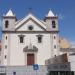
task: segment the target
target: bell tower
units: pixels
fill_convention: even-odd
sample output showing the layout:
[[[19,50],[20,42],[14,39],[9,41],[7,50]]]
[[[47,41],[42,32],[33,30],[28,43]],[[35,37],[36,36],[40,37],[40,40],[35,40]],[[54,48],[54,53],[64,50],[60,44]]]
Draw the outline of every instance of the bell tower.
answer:
[[[54,15],[54,14],[50,9],[47,15],[46,15],[44,20],[46,24],[46,31],[50,32],[50,38],[51,42],[50,40],[51,46],[51,53],[52,57],[60,55],[59,54],[59,36],[58,23],[58,17]]]
[[[58,17],[54,15],[54,14],[50,9],[47,15],[46,15],[44,20],[46,23],[46,30],[49,31],[58,31]]]
[[[6,65],[11,64],[7,61],[10,61],[10,56],[9,58],[10,52],[10,34],[6,31],[14,31],[15,24],[16,20],[16,16],[13,14],[12,10],[10,10],[6,13],[7,14],[3,16],[3,21],[2,26],[3,24],[2,31],[2,57],[3,61],[2,59],[2,64]]]
[[[16,16],[15,15],[12,11],[11,9],[6,13],[7,14],[3,16],[3,31],[13,31],[14,29],[15,24],[16,20]]]

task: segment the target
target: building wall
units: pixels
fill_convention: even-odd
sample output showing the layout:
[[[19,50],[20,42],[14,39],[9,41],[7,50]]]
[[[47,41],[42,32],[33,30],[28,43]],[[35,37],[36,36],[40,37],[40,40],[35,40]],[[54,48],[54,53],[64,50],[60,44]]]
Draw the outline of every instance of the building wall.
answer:
[[[6,34],[2,34],[2,57],[1,55],[2,59],[1,62],[2,66],[3,64],[7,65],[7,62],[9,65],[10,53],[9,55],[10,51],[10,38],[9,34],[5,33]],[[7,36],[7,40],[6,38]],[[6,55],[6,59],[5,57]]]
[[[37,59],[36,63],[41,64],[39,65],[44,65],[45,64],[45,60],[51,58],[53,55],[52,56],[53,50],[52,46],[53,48],[54,46],[53,47],[54,41],[52,45],[52,39],[51,41],[52,37],[51,39],[52,36],[48,33],[44,34],[46,33],[40,33],[40,35],[43,35],[42,39],[42,43],[38,43],[38,40],[36,35],[39,35],[39,33],[35,34],[37,33],[23,33],[21,34],[26,36],[24,38],[24,43],[20,43],[19,40],[19,36],[17,35],[22,35],[19,33],[11,33],[13,34],[9,33],[10,39],[8,36],[8,39],[3,42],[5,42],[4,45],[5,46],[6,43],[7,45],[7,50],[4,48],[4,56],[6,53],[7,57],[8,58],[4,59],[4,64],[11,65],[26,65],[25,55],[26,56],[25,54],[27,53],[23,52],[23,50],[24,48],[30,44],[30,43],[38,48],[38,52],[36,53],[37,55]],[[56,50],[55,54],[58,54]],[[57,45],[56,42],[55,44]]]
[[[31,14],[30,14],[23,19],[19,21],[15,22],[15,16],[13,19],[12,16],[10,16],[3,18],[3,31],[9,31],[7,32],[3,32],[2,37],[2,45],[3,45],[2,49],[3,53],[2,58],[2,64],[7,65],[27,65],[27,57],[26,59],[27,53],[26,54],[23,50],[25,47],[30,45],[31,43],[33,47],[33,44],[37,49],[38,47],[38,52],[34,53],[35,55],[35,60],[36,58],[35,63],[36,63],[40,65],[44,65],[45,64],[45,60],[53,57],[59,55],[59,44],[58,40],[59,42],[58,27],[58,23],[57,18],[51,18],[46,20],[46,24],[42,23],[41,20],[37,19],[36,17]],[[24,35],[24,43],[20,43],[19,40],[19,35]],[[37,42],[38,40],[36,35],[42,35],[42,43],[39,43]],[[9,22],[9,27],[7,28],[5,28],[5,21],[8,20]],[[52,20],[56,21],[55,22],[56,28],[52,28]],[[31,24],[33,26],[33,30],[29,30],[28,28]],[[8,47],[6,48],[5,49],[5,44]],[[10,32],[10,31],[14,31],[15,32]],[[7,40],[6,38],[7,35]],[[49,29],[51,30],[48,30]]]

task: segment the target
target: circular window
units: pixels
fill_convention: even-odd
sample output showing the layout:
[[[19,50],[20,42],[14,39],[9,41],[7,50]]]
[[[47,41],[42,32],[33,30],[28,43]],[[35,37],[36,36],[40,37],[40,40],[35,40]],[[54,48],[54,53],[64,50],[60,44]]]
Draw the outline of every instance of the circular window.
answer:
[[[31,24],[28,28],[29,30],[33,30],[33,26]]]

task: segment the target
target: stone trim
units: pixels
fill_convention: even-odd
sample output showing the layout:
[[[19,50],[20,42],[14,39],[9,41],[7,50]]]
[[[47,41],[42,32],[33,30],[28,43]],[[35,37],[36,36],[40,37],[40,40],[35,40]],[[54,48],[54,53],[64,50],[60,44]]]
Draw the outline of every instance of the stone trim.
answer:
[[[3,18],[15,18],[16,20],[16,16],[3,16]]]
[[[3,19],[8,19],[6,18],[10,19],[8,18],[12,19],[15,19],[16,22],[17,20],[16,16],[3,16],[2,15]]]
[[[43,20],[50,19],[58,19],[58,16],[54,16],[52,17],[45,17],[45,19]]]
[[[1,32],[5,33],[58,33],[60,31],[14,31],[13,31],[6,30]]]
[[[35,36],[39,37],[43,37],[43,35],[39,34]]]
[[[22,35],[17,35],[20,37],[24,37],[26,35],[20,34]]]
[[[26,46],[23,50],[23,52],[38,52],[38,47],[37,49],[34,45],[32,49],[28,49],[28,46]]]

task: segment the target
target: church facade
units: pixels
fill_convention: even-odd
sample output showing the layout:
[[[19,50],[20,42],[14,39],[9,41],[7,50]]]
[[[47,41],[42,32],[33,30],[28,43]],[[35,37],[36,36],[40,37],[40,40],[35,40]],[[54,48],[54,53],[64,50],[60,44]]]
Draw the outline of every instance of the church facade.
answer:
[[[58,17],[54,15],[52,11],[50,10],[46,16],[45,16],[44,20],[41,20],[35,17],[32,13],[28,13],[28,15],[23,18],[19,20],[16,19],[16,17],[12,11],[13,10],[9,10],[6,14],[6,15],[3,16],[3,20],[2,37],[2,57],[1,61],[2,60],[1,64],[6,65],[12,66],[15,65],[13,66],[22,65],[32,65],[34,64],[45,65],[45,60],[50,59],[48,58],[52,58],[59,55],[60,46],[59,45],[59,36],[58,21]]]

